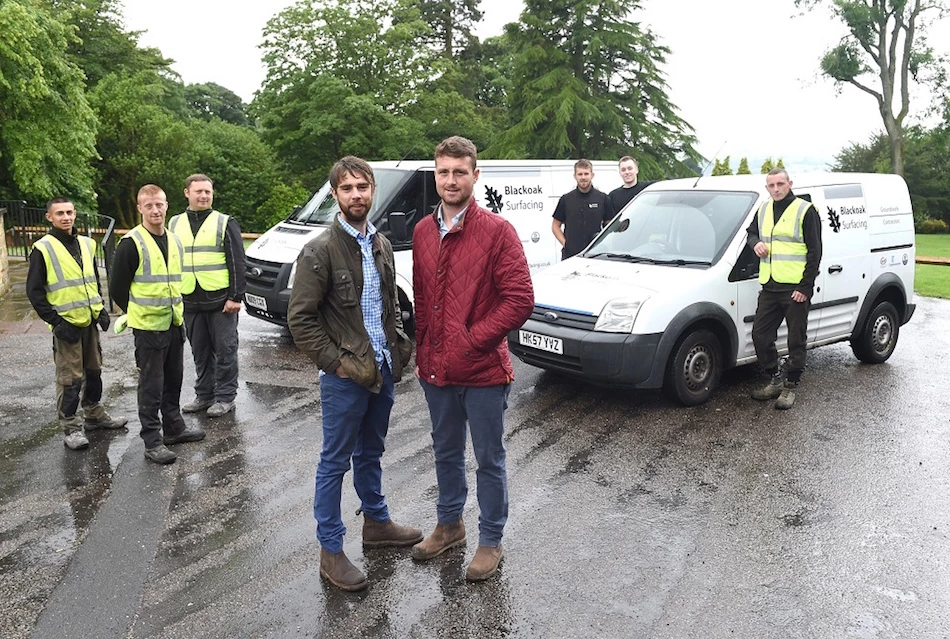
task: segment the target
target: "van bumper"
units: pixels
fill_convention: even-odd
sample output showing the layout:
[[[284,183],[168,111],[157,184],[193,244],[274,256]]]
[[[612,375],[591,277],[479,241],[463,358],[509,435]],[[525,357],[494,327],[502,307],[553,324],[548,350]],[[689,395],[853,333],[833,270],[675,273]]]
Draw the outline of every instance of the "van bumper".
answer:
[[[287,286],[292,265],[265,261],[252,258],[246,258],[246,282],[245,309],[248,314],[266,321],[283,326],[287,326],[287,315],[291,290]]]
[[[587,381],[609,386],[636,388],[660,388],[663,378],[651,380],[655,359],[662,334],[635,335],[597,332],[563,327],[529,319],[520,329],[562,340],[563,354],[553,353],[524,345],[520,341],[519,330],[510,331],[508,339],[510,351],[524,362],[537,367],[581,378]]]

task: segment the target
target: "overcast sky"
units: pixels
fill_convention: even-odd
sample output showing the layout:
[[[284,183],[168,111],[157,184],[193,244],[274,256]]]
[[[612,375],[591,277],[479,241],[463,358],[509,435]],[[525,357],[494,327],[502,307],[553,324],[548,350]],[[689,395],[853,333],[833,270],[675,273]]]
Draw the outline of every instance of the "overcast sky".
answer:
[[[734,170],[741,156],[747,156],[755,169],[765,156],[782,157],[790,170],[822,169],[847,143],[867,141],[872,133],[883,129],[874,99],[849,85],[838,95],[832,82],[819,77],[817,70],[821,54],[844,35],[844,29],[822,11],[799,17],[792,0],[642,0],[643,10],[631,17],[650,27],[672,51],[665,68],[672,101],[679,107],[681,116],[695,128],[699,152],[707,157],[731,155]],[[176,60],[174,67],[186,83],[217,82],[249,101],[265,78],[258,47],[265,22],[293,0],[260,0],[240,4],[230,0],[124,0],[126,27],[144,31],[139,43],[159,48],[165,56]],[[485,18],[476,30],[480,38],[499,34],[505,23],[517,20],[523,5],[520,0],[481,0]],[[947,20],[930,38],[937,45],[950,39]]]

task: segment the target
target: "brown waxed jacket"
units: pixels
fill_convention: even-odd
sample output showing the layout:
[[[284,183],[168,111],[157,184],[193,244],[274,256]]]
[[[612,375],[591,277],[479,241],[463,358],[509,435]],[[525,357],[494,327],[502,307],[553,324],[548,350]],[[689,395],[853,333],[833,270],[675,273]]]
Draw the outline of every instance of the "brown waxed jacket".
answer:
[[[328,230],[306,244],[297,258],[297,268],[288,308],[288,324],[296,345],[312,359],[320,369],[334,374],[339,366],[354,381],[374,392],[379,392],[382,380],[364,323],[360,301],[363,285],[362,256],[357,240],[345,231],[337,218]],[[412,353],[412,343],[404,332],[395,281],[394,257],[390,242],[378,232],[373,243],[374,258],[380,277],[383,311],[382,322],[391,356],[393,379],[398,382]]]

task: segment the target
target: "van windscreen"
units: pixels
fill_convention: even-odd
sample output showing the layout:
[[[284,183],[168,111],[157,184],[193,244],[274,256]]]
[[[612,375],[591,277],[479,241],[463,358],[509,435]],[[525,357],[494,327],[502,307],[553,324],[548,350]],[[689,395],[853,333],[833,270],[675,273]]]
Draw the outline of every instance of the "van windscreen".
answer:
[[[326,181],[321,187],[300,210],[290,216],[286,221],[292,223],[311,225],[329,225],[340,210],[331,192],[329,181]],[[372,221],[377,219],[379,208],[389,201],[392,196],[411,175],[412,171],[397,169],[374,169],[374,176],[376,184],[372,205],[368,217]]]
[[[668,191],[659,190],[644,192],[634,199],[582,255],[588,258],[611,259],[646,262],[679,266],[710,266],[718,260],[757,200],[757,194],[749,192],[701,191]]]

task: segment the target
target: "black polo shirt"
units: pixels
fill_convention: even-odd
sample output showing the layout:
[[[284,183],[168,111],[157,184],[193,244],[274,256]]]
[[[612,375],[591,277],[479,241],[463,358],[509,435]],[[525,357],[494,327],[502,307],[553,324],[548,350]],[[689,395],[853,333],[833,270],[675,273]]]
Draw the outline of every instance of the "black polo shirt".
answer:
[[[615,214],[608,195],[592,187],[586,194],[575,188],[561,197],[554,212],[553,217],[564,225],[565,245],[562,251],[562,258],[565,259],[577,254],[587,246],[593,238],[602,228],[605,223],[610,221]]]

